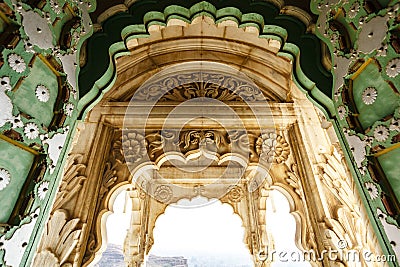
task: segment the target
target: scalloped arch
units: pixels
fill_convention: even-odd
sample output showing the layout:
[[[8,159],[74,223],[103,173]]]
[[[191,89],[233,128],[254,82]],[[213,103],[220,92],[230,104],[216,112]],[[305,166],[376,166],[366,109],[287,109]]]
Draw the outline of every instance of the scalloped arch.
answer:
[[[79,74],[79,87],[81,99],[79,103],[80,117],[82,118],[85,114],[102,96],[105,92],[111,88],[116,79],[116,69],[115,62],[118,57],[131,54],[126,44],[130,40],[150,37],[149,30],[152,26],[168,27],[168,22],[173,19],[182,21],[186,23],[192,22],[198,16],[208,16],[217,24],[227,20],[236,22],[239,28],[251,27],[259,32],[259,38],[264,38],[278,40],[281,44],[278,55],[289,58],[293,63],[293,79],[299,87],[306,93],[308,97],[330,117],[334,117],[335,113],[331,99],[332,83],[332,74],[323,68],[320,55],[321,47],[321,41],[314,35],[307,32],[307,27],[300,19],[283,14],[279,14],[279,7],[267,2],[261,2],[241,4],[241,8],[232,2],[229,7],[225,1],[216,3],[203,1],[188,7],[181,5],[156,5],[147,1],[139,1],[131,6],[129,13],[118,13],[105,21],[102,26],[104,31],[95,34],[89,39],[87,47],[88,51],[87,63],[81,70]],[[135,17],[131,14],[135,9]],[[144,13],[143,20],[140,15]]]

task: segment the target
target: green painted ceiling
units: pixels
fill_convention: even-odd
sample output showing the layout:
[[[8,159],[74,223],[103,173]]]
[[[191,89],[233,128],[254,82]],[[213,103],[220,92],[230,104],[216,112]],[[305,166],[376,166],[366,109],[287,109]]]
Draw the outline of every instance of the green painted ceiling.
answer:
[[[400,161],[400,149],[395,149],[379,157],[378,156],[378,160],[389,181],[390,184],[393,189],[394,194],[396,195],[397,199],[400,199],[400,174],[399,169],[400,169],[399,165]]]
[[[11,177],[10,182],[1,192],[0,197],[0,223],[7,223],[17,201],[19,197],[18,197],[30,170],[34,159],[34,155],[24,150],[1,139],[0,140],[0,166],[5,169],[9,172]]]
[[[371,61],[353,81],[353,96],[356,107],[357,107],[358,119],[364,130],[373,125],[376,121],[380,120],[389,115],[393,114],[398,105],[400,98],[399,94],[394,91],[392,87],[388,84],[382,76],[380,70],[380,66],[375,61]],[[377,91],[377,97],[375,102],[370,105],[365,104],[362,100],[363,91],[369,87],[374,87]]]

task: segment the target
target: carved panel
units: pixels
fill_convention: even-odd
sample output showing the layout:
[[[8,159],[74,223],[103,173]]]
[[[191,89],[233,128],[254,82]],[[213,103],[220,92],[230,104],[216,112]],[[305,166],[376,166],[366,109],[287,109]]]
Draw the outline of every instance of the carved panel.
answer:
[[[199,97],[206,97],[216,99],[222,101],[265,101],[265,98],[261,91],[252,84],[247,81],[239,79],[231,75],[217,74],[213,72],[203,71],[205,72],[200,72],[182,75],[183,74],[172,75],[152,83],[141,89],[135,96],[135,100],[151,101],[159,99],[160,102],[171,101],[176,101],[180,102]]]

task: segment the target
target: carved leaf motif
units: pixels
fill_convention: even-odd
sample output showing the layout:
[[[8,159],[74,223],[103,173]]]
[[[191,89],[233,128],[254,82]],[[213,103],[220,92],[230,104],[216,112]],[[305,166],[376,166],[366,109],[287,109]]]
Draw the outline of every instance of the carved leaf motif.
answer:
[[[102,181],[102,187],[101,187],[99,195],[99,199],[102,199],[107,192],[108,192],[110,187],[116,182],[118,178],[116,175],[117,172],[116,171],[113,165],[109,162],[107,162],[105,168]]]
[[[330,192],[339,199],[342,204],[346,205],[353,211],[359,211],[359,207],[355,195],[357,192],[355,185],[349,178],[348,180],[349,175],[346,171],[345,163],[342,161],[342,157],[338,151],[333,147],[331,153],[326,153],[322,154],[324,162],[319,165],[320,176],[322,181]]]
[[[163,101],[177,101],[181,102],[190,99],[201,97],[206,97],[220,100],[221,101],[265,101],[264,96],[260,90],[247,82],[232,76],[204,72],[193,73],[188,75],[179,74],[162,79],[142,88],[136,93],[135,100],[154,101],[158,100]]]
[[[326,240],[325,247],[331,247],[335,249],[349,249],[356,250],[367,249],[371,238],[367,233],[367,227],[363,224],[360,216],[356,213],[351,211],[345,206],[341,206],[337,211],[335,216],[337,219],[325,218],[325,225],[329,228],[325,230]]]
[[[43,266],[56,267],[60,266],[59,260],[58,259],[56,255],[47,249],[46,249],[38,253],[37,255],[34,262],[34,266]]]
[[[62,265],[66,260],[67,262],[68,257],[75,248],[78,242],[81,230],[76,228],[79,222],[78,218],[67,221],[67,215],[65,210],[56,210],[53,214],[49,222],[46,226],[42,240],[43,240],[39,248],[39,252],[35,258],[33,266],[58,266]],[[52,264],[58,264],[56,265],[47,265],[47,263]],[[44,264],[46,265],[39,265]]]
[[[179,145],[183,145],[181,147],[182,152],[185,153],[189,151],[201,148],[210,151],[216,152],[217,149],[219,153],[220,152],[225,152],[230,149],[228,149],[229,143],[224,132],[223,131],[205,130],[192,130],[188,131],[183,131],[180,136]]]
[[[86,178],[83,174],[87,167],[82,163],[83,157],[81,154],[74,154],[69,156],[65,169],[64,173],[64,177],[60,186],[58,195],[53,206],[53,210],[60,209],[64,204],[69,202],[81,189]]]
[[[292,164],[291,167],[291,171],[289,171],[287,172],[287,176],[285,179],[286,182],[294,189],[295,193],[301,197],[302,195],[302,188],[300,179],[298,175],[297,176],[298,169],[297,171],[297,166],[296,164]]]

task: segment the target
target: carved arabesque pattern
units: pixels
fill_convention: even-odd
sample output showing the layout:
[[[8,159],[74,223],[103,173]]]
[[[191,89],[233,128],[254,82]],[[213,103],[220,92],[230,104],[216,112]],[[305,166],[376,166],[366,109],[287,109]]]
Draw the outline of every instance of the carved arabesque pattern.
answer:
[[[167,101],[175,101],[180,102],[195,98],[202,97],[212,98],[222,101],[265,101],[266,99],[262,93],[255,85],[231,75],[217,74],[209,72],[198,72],[196,73],[172,75],[157,81],[142,88],[135,94],[135,100],[150,101],[158,100],[162,102]]]
[[[205,129],[199,130],[194,129],[188,130],[184,129],[179,132],[178,130],[166,130],[149,133],[146,135],[147,151],[149,158],[153,161],[170,152],[179,153],[183,156],[198,152],[210,153],[215,155],[222,156],[228,153],[232,153],[239,154],[244,157],[249,159],[250,162],[258,162],[259,156],[256,151],[256,142],[259,135],[254,133],[237,130],[229,131]],[[284,155],[287,159],[287,154]],[[269,161],[265,164],[268,165]]]

